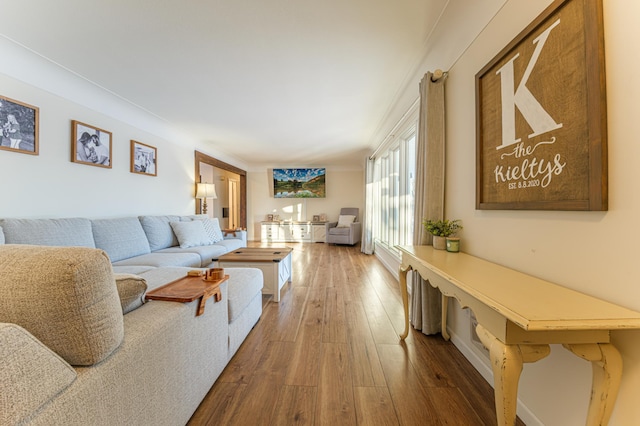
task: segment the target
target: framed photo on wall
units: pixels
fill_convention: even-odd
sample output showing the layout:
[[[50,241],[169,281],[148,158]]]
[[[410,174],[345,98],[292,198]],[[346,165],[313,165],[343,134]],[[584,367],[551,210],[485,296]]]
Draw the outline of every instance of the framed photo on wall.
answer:
[[[111,154],[112,152],[112,133],[108,131],[78,121],[72,120],[72,137],[71,141],[72,151],[71,161],[78,163],[107,168],[112,168]]]
[[[130,143],[131,148],[130,171],[133,173],[141,174],[151,176],[157,176],[157,148],[137,141],[131,140]]]
[[[476,75],[476,209],[579,210],[603,211],[608,209],[607,123],[602,0],[556,0]]]
[[[2,132],[0,136],[0,149],[35,155],[39,155],[39,108],[22,102],[5,97],[0,95],[0,121]]]

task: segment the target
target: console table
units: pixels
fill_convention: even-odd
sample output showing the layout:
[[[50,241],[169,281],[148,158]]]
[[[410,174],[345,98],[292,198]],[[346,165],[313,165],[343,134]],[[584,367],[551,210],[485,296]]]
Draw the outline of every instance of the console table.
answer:
[[[498,424],[506,426],[515,424],[518,382],[524,363],[538,361],[550,353],[550,344],[560,344],[576,355],[591,362],[593,371],[592,391],[586,425],[605,425],[609,420],[617,394],[622,372],[622,361],[619,352],[610,342],[610,330],[640,329],[640,313],[475,257],[464,253],[451,253],[428,246],[397,246],[402,254],[400,281],[405,317],[405,329],[400,338],[406,338],[409,331],[408,298],[406,275],[409,270],[414,270],[442,292],[442,314],[443,336],[447,339],[446,328],[447,302],[450,297],[456,298],[462,306],[470,308],[476,316],[478,323],[476,330],[482,342],[489,350],[494,379],[495,401]]]

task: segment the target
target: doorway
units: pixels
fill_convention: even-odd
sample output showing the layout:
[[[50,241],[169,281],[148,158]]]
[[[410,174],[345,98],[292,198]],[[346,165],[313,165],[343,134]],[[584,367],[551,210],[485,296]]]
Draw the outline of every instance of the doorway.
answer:
[[[247,198],[246,189],[246,171],[221,161],[198,151],[195,151],[195,171],[196,183],[201,181],[204,172],[207,176],[206,179],[212,179],[211,183],[217,184],[218,199],[213,200],[213,209],[207,210],[213,213],[213,216],[219,218],[222,227],[229,229],[246,229],[247,224],[246,211],[246,202]],[[201,214],[201,207],[200,203],[196,203],[196,214]]]

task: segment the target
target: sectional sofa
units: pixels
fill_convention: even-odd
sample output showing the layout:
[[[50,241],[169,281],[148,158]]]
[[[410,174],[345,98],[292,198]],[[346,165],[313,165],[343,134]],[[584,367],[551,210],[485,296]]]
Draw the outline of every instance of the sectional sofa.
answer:
[[[110,219],[0,219],[0,424],[70,425],[178,425],[186,423],[261,315],[263,278],[260,270],[251,268],[225,269],[231,279],[221,284],[222,301],[207,300],[203,315],[196,316],[197,301],[184,303],[144,300],[146,292],[184,276],[192,269],[214,267],[213,260],[222,254],[246,245],[246,233],[239,231],[224,237],[216,221],[200,216],[142,216]]]

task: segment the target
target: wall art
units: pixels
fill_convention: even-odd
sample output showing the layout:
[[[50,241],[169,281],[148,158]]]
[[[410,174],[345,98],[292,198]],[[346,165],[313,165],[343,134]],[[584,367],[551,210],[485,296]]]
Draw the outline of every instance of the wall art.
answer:
[[[274,195],[275,198],[326,198],[326,193],[325,180],[326,168],[292,168],[290,169],[273,169]]]
[[[71,141],[72,151],[71,161],[73,162],[107,168],[112,168],[112,163],[111,159],[112,151],[112,133],[102,129],[78,121],[72,120],[72,137]]]
[[[2,96],[0,96],[0,121],[2,132],[0,138],[0,149],[35,155],[39,155],[39,108],[19,101]]]
[[[602,0],[559,0],[552,4],[476,75],[476,209],[572,210],[608,210],[607,164],[607,123]]]
[[[151,176],[157,176],[157,148],[131,139],[130,144],[131,157],[130,162],[130,172],[140,174]]]

